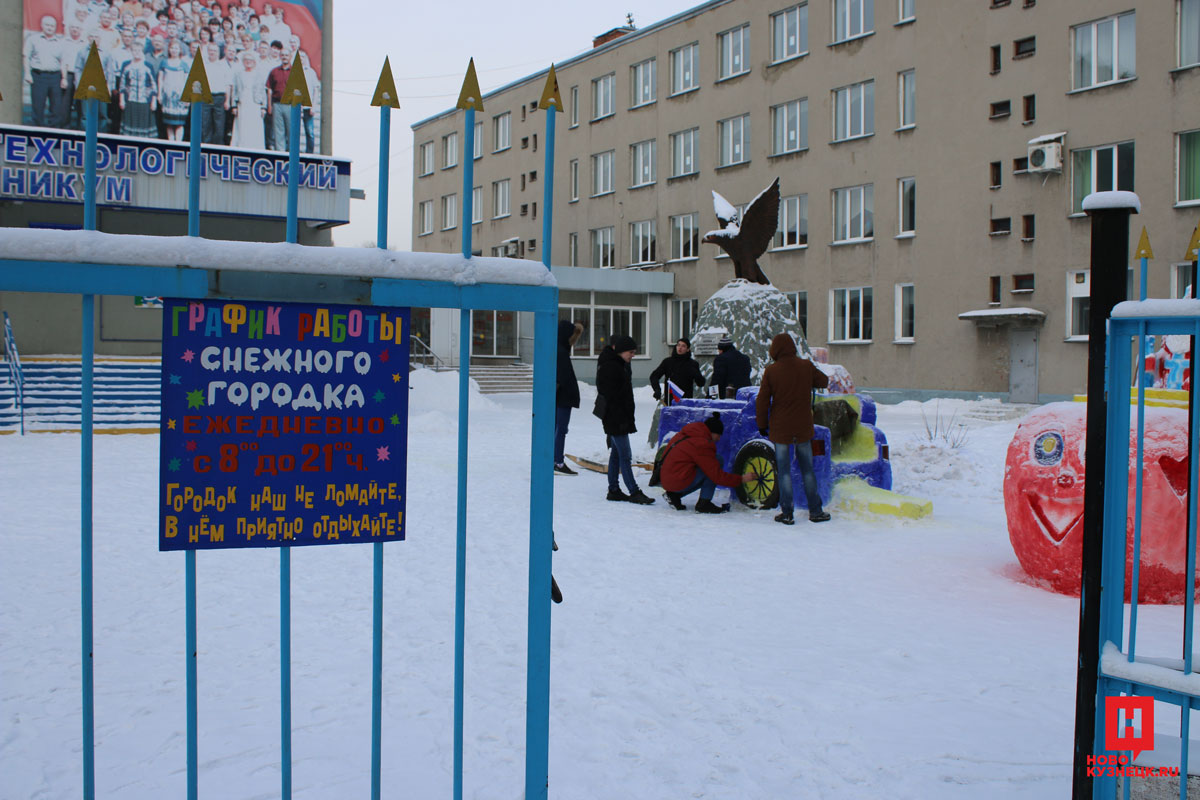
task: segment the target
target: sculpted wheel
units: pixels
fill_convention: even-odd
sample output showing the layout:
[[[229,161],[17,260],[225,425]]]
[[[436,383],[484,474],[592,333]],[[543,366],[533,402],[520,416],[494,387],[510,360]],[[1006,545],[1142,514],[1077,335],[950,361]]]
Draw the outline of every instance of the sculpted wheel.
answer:
[[[748,443],[739,450],[734,460],[732,473],[741,474],[752,471],[759,476],[758,480],[743,484],[735,490],[740,501],[745,505],[756,508],[773,508],[778,504],[779,494],[774,449],[772,445],[762,440],[757,440]]]

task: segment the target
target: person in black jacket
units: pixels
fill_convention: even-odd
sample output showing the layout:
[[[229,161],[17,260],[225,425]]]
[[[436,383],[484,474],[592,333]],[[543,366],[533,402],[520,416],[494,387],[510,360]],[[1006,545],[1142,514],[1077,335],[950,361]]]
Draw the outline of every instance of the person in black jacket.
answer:
[[[732,389],[735,395],[738,389],[751,385],[751,363],[749,357],[737,350],[730,337],[725,336],[718,343],[718,353],[713,362],[712,384],[718,388],[718,399],[725,399],[727,395],[727,388]]]
[[[608,346],[603,348],[597,360],[596,386],[599,397],[604,399],[597,404],[603,406],[602,422],[610,448],[607,501],[627,501],[639,504],[652,504],[654,500],[646,496],[638,486],[632,470],[632,456],[629,435],[636,432],[634,403],[630,362],[636,351],[636,342],[631,336],[615,335]],[[618,473],[623,478],[629,494],[621,493],[618,482]]]
[[[663,360],[651,374],[649,378],[655,400],[660,400],[662,396],[660,381],[663,377],[678,386],[684,398],[692,398],[693,384],[703,388],[705,380],[698,364],[691,356],[690,341],[685,337],[681,337],[676,343],[673,353]],[[669,389],[666,394],[670,397]]]
[[[577,380],[571,360],[571,350],[583,332],[583,323],[561,320],[558,329],[558,342],[555,410],[554,473],[566,475],[578,474],[564,463],[565,441],[572,410],[580,406],[580,395]]]

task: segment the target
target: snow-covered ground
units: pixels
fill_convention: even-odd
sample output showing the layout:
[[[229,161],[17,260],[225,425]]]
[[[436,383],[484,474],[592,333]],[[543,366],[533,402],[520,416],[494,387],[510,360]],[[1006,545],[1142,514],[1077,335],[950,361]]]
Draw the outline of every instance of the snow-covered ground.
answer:
[[[918,522],[834,512],[830,524],[779,526],[768,512],[741,508],[717,517],[605,501],[606,479],[594,473],[555,478],[556,577],[567,599],[553,610],[550,797],[582,799],[1049,798],[1069,792],[1078,601],[1025,584],[1008,541],[1001,490],[1004,454],[1017,422],[968,419],[995,402],[881,405],[879,424],[889,437],[897,490],[933,499],[934,516]],[[99,797],[164,798],[184,795],[184,556],[157,551],[158,437],[133,435],[96,437],[95,588],[96,784]],[[81,782],[78,435],[0,436],[0,798],[76,798]],[[409,452],[408,541],[386,546],[384,796],[436,798],[452,794],[456,375],[418,372],[413,381]],[[490,800],[522,797],[528,501],[529,395],[472,397],[465,708],[465,796]],[[268,798],[279,791],[277,552],[231,549],[198,554],[201,795],[222,798]],[[293,553],[293,783],[298,799],[367,796],[370,756],[371,546],[300,547]],[[588,410],[595,390],[586,386],[568,438],[568,452],[602,459],[605,438]],[[1178,609],[1142,607],[1139,642],[1177,642]],[[927,440],[923,415],[968,422],[967,440],[959,448]],[[653,399],[641,388],[636,446],[644,458]]]

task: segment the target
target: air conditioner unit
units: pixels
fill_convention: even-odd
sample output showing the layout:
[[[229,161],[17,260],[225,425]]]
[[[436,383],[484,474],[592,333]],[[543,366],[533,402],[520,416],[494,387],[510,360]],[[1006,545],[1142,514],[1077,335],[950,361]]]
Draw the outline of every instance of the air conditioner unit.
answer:
[[[1062,170],[1062,142],[1051,141],[1053,142],[1040,142],[1028,145],[1028,172],[1058,172]]]

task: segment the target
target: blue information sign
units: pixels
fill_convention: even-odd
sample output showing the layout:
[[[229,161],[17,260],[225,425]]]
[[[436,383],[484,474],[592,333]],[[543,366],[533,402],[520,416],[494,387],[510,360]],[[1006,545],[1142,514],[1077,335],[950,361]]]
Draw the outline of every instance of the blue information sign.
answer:
[[[200,302],[164,299],[160,465],[160,550],[290,546],[403,540],[408,417],[409,309],[333,305],[219,301]]]

